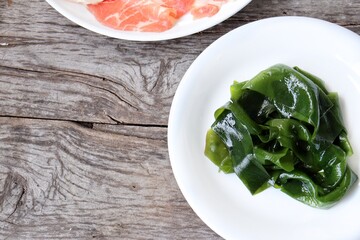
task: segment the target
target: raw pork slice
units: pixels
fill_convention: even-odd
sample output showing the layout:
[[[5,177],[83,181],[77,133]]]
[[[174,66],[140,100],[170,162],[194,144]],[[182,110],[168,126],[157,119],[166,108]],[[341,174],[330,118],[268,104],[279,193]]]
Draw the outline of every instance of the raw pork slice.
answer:
[[[173,27],[177,20],[187,13],[191,13],[195,19],[206,17],[210,17],[216,14],[222,5],[229,0],[105,0],[97,4],[89,4],[88,7],[89,11],[94,15],[99,22],[111,28],[128,31],[155,32],[163,32]]]
[[[206,17],[211,17],[218,13],[222,5],[228,1],[229,0],[197,0],[191,10],[191,14],[193,15],[194,19],[198,19]]]
[[[154,32],[161,32],[172,28],[176,21],[182,16],[189,11],[194,1],[194,0],[181,1],[171,0],[106,0],[100,3],[88,5],[88,9],[92,12],[99,22],[107,26],[115,29],[131,31]]]

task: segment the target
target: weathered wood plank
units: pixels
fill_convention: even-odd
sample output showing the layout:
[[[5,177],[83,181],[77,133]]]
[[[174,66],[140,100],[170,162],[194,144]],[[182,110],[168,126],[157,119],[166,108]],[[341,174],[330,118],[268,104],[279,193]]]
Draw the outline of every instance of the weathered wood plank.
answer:
[[[105,131],[98,130],[103,126],[95,126],[95,129],[86,128],[75,123],[59,121],[5,118],[0,118],[0,236],[16,239],[32,238],[55,239],[61,237],[67,239],[71,238],[86,239],[94,237],[113,239],[113,238],[130,239],[208,239],[216,236],[194,214],[181,194],[173,177],[167,153],[166,136],[166,128],[151,128],[131,127],[123,133],[125,127],[112,126]]]
[[[113,123],[120,122],[146,125],[147,124],[165,125],[167,120],[167,114],[168,108],[160,109],[155,106],[170,106],[171,96],[162,96],[155,94],[150,98],[145,95],[151,96],[151,92],[146,93],[140,90],[130,89],[128,87],[107,79],[85,74],[78,74],[74,72],[47,70],[47,72],[33,71],[4,67],[0,67],[0,86],[1,84],[0,96],[2,107],[0,111],[2,116],[17,116],[39,118],[72,120],[77,121],[86,121],[102,123]]]
[[[15,1],[9,7],[5,1],[0,1],[0,91],[0,115],[5,116],[15,116],[106,123],[117,122],[157,125],[166,125],[171,101],[177,86],[186,70],[203,49],[220,36],[231,30],[248,22],[268,17],[286,15],[301,15],[320,18],[340,24],[360,33],[360,21],[358,15],[360,8],[360,0],[345,1],[329,0],[318,1],[306,0],[301,1],[277,0],[254,0],[245,9],[221,24],[201,33],[179,39],[150,43],[133,42],[109,38],[93,33],[74,24],[63,17],[42,0],[31,0],[30,4],[26,1]]]

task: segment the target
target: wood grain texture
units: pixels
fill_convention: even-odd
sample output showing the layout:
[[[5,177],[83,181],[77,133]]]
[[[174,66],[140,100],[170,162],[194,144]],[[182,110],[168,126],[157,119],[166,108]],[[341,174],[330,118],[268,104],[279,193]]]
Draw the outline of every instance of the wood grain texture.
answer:
[[[145,133],[135,127],[125,131],[124,126],[108,128],[104,131],[86,128],[76,123],[58,121],[5,118],[0,118],[0,157],[1,161],[0,172],[0,225],[0,235],[16,239],[39,237],[46,239],[65,238],[81,238],[86,239],[94,237],[132,239],[170,239],[199,238],[207,239],[214,236],[213,232],[205,228],[199,219],[195,217],[182,196],[173,177],[167,153],[166,138],[166,128],[155,128]]]
[[[194,35],[172,40],[156,42],[134,42],[110,38],[93,33],[74,24],[55,11],[43,0],[14,0],[9,5],[7,0],[0,0],[0,239],[221,239],[204,224],[191,209],[179,190],[172,173],[168,156],[166,138],[168,116],[172,99],[179,83],[189,66],[206,47],[221,36],[235,28],[256,20],[277,16],[304,16],[320,18],[340,25],[360,34],[360,0],[254,0],[241,11],[219,25]]]

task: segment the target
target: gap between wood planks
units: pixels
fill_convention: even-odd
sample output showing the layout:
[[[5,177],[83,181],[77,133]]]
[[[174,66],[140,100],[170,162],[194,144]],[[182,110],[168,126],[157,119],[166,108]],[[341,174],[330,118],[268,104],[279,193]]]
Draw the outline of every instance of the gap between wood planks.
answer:
[[[166,128],[169,126],[158,124],[160,125],[154,124],[141,124],[127,123],[121,122],[117,120],[110,116],[108,116],[111,120],[115,122],[115,124],[107,123],[92,122],[78,121],[62,119],[41,118],[29,117],[18,116],[14,116],[0,115],[0,118],[8,118],[21,119],[40,120],[51,121],[66,122],[70,122],[75,123],[81,126],[86,128],[93,129],[94,125],[118,125],[134,127],[154,128]]]

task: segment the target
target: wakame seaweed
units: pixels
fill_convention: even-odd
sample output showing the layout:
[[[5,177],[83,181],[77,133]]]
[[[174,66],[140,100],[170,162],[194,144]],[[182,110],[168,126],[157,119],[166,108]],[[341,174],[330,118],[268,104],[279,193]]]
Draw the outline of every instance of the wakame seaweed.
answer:
[[[235,82],[230,86],[231,100],[215,111],[215,120],[208,132],[206,138],[205,155],[225,173],[235,173],[253,195],[271,186],[275,187],[295,199],[310,206],[320,208],[329,208],[338,202],[358,179],[357,175],[351,170],[346,161],[349,156],[353,153],[342,118],[337,94],[326,90],[325,86],[319,78],[297,67],[292,68],[282,64],[278,64],[260,72],[252,79],[242,82]]]

